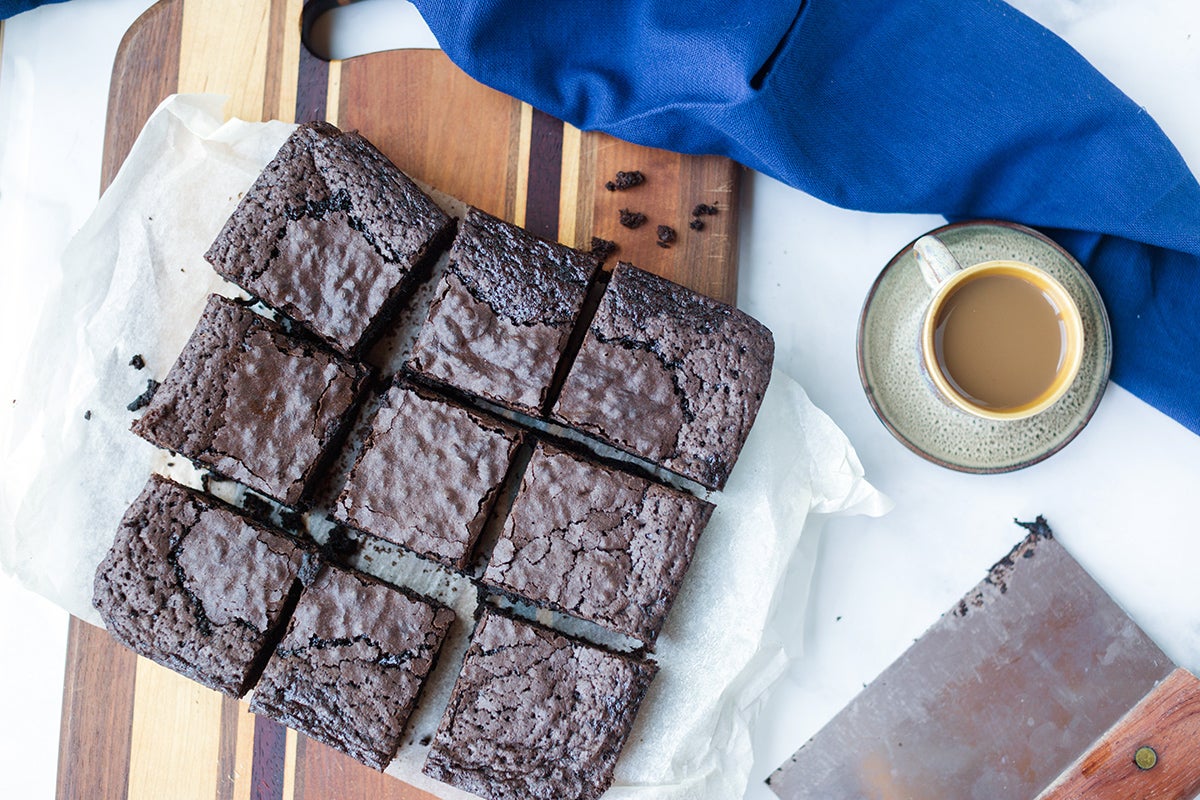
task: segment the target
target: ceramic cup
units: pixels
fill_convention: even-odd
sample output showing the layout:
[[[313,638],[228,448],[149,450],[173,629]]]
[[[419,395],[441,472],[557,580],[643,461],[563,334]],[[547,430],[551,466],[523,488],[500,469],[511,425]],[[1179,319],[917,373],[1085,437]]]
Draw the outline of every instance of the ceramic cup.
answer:
[[[934,236],[924,236],[914,244],[915,257],[931,295],[920,326],[919,347],[923,372],[941,400],[969,415],[990,420],[1017,420],[1031,417],[1049,408],[1066,393],[1078,373],[1084,349],[1083,321],[1079,310],[1065,288],[1045,271],[1021,261],[996,260],[965,266],[958,262],[946,246]]]

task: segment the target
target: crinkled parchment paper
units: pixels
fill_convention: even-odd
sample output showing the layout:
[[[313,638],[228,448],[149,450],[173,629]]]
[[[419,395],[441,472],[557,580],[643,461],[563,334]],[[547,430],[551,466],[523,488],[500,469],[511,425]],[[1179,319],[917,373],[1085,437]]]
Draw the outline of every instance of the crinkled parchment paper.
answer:
[[[57,299],[43,312],[34,351],[28,353],[15,404],[4,407],[0,443],[4,457],[0,482],[0,556],[4,567],[30,587],[82,618],[99,623],[90,603],[93,571],[110,544],[118,521],[154,469],[194,482],[190,467],[128,432],[134,415],[125,405],[143,391],[148,378],[163,379],[196,322],[210,290],[237,295],[201,257],[243,192],[291,131],[289,124],[221,122],[222,97],[182,96],[168,99],[149,121],[120,173],[64,256]],[[815,529],[831,513],[883,513],[888,502],[864,480],[862,467],[845,436],[790,378],[776,371],[750,437],[726,490],[711,497],[717,506],[655,652],[661,669],[645,701],[608,797],[632,800],[742,797],[751,763],[749,727],[756,709],[785,665],[784,642],[796,646],[815,550]],[[410,726],[409,741],[389,772],[447,798],[467,796],[419,775],[425,748],[416,743],[436,726],[465,644],[475,594],[459,580],[446,578],[417,560],[368,556],[359,565],[438,596],[456,606],[463,618]],[[128,365],[134,354],[145,358],[145,370]]]

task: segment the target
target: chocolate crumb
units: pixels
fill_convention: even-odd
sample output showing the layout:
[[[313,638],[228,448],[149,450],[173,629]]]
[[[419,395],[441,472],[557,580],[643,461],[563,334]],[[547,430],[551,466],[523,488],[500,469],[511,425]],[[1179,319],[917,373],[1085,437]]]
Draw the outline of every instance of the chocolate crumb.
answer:
[[[129,362],[129,365],[135,369],[140,370],[145,367],[145,362],[143,356],[140,354],[135,354]]]
[[[665,225],[659,225],[656,232],[658,245],[665,248],[670,246],[676,239],[676,232],[672,227]]]
[[[592,237],[590,253],[602,261],[606,260],[617,251],[618,247],[616,242],[598,237]]]
[[[696,205],[691,212],[693,217],[698,217],[708,215],[715,215],[719,212],[716,206],[701,203]]]
[[[350,535],[345,527],[339,525],[331,529],[327,541],[321,549],[328,555],[335,558],[352,556],[357,552],[360,546],[359,542]]]
[[[257,495],[247,492],[244,497],[242,505],[243,509],[252,517],[265,522],[269,522],[273,507],[269,502]]]
[[[421,737],[419,741],[420,747],[429,746],[431,742],[431,735],[427,734]]]
[[[128,411],[137,411],[149,404],[160,385],[159,381],[150,378],[147,382],[147,387],[144,392],[127,405]]]
[[[619,221],[622,226],[631,229],[636,229],[646,222],[647,216],[640,212],[636,212],[625,209],[621,209],[619,213]]]
[[[634,170],[635,171],[618,171],[614,180],[607,181],[604,187],[609,191],[622,191],[645,183],[645,177],[642,172]]]
[[[92,416],[92,413],[90,409],[85,411],[82,417],[86,420],[90,420]]]
[[[291,510],[280,510],[280,519],[283,526],[290,530],[298,532],[306,532],[307,529],[304,516],[302,513]]]
[[[693,230],[700,231],[705,228],[705,224],[701,219],[697,218],[693,218],[689,223],[689,227]]]

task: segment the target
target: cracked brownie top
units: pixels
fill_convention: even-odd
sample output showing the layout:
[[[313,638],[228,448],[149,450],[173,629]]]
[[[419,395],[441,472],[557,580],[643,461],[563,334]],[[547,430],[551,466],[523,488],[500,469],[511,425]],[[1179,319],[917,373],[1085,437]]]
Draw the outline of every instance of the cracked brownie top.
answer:
[[[142,416],[131,425],[134,432],[161,447],[167,448],[286,504],[294,505],[305,499],[317,471],[330,449],[338,443],[370,374],[368,368],[284,333],[278,325],[224,297],[212,295],[191,337]]]
[[[306,563],[306,550],[289,537],[267,528],[217,500],[154,475],[123,517],[113,545],[95,573],[93,603],[113,636],[132,650],[207,686],[238,698],[248,691],[276,639],[299,590],[299,580]]]
[[[590,254],[538,238],[523,229],[473,208],[462,222],[450,254],[449,268],[439,285],[408,364],[410,369],[467,393],[536,416],[541,410],[599,261]]]
[[[431,670],[455,613],[435,601],[355,572],[329,567],[302,595],[283,638],[264,671],[252,699],[251,708],[382,771],[394,757],[420,688]]]
[[[741,311],[623,262],[616,267],[553,411],[555,419],[715,490],[723,487],[750,430],[770,378],[774,352],[773,336],[763,325]]]
[[[482,580],[486,585],[594,623],[652,645],[662,627],[692,557],[699,536],[715,507],[696,497],[631,474],[611,469],[539,442],[527,468],[518,493]]]
[[[428,261],[437,255],[453,232],[453,221],[401,171],[359,134],[342,132],[326,122],[304,124],[291,135],[245,195],[205,255],[216,271],[312,331],[341,353],[359,355],[398,302],[409,293]]]
[[[653,662],[641,661],[574,640],[545,628],[486,609],[480,619],[424,767],[425,774],[490,800],[595,800],[612,784],[614,766],[632,727],[639,706],[658,667]]]
[[[474,546],[521,439],[520,430],[491,417],[453,402],[421,393],[408,384],[393,385],[372,421],[371,429],[333,512],[339,521],[461,570],[466,568]]]

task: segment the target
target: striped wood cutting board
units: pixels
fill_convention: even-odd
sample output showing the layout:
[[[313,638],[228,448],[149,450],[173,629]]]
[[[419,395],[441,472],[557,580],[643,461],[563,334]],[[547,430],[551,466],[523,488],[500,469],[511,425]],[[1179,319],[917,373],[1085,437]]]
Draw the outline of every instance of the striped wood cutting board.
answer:
[[[161,100],[174,92],[216,92],[231,95],[226,114],[249,120],[328,120],[345,129],[358,129],[407,172],[441,190],[552,239],[587,249],[592,235],[614,240],[621,246],[617,256],[722,300],[735,299],[739,168],[722,158],[680,156],[581,131],[471,80],[438,51],[391,51],[328,63],[317,58],[302,44],[302,29],[335,3],[297,0],[162,0],[134,23],[121,44],[114,64],[103,159],[102,188],[110,184],[146,119]],[[103,631],[72,617],[69,632],[58,777],[58,798],[246,800],[430,800],[428,795],[248,711],[246,703],[229,699],[123,650]],[[602,186],[617,170],[643,170],[648,183],[628,193],[608,192]],[[691,208],[702,201],[720,207],[701,233],[687,229]],[[649,224],[633,232],[618,225],[617,212],[624,204],[648,214]],[[655,225],[674,226],[680,239],[670,250],[655,246]]]

